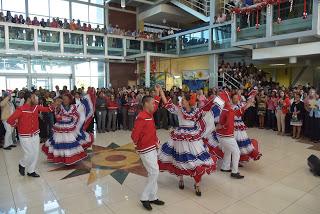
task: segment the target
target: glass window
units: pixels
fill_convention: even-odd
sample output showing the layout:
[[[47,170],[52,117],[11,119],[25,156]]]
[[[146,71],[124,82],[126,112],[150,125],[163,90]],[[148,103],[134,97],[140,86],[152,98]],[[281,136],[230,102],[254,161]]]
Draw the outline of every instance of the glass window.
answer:
[[[59,74],[72,74],[71,66],[69,62],[67,61],[49,60],[45,60],[42,59],[38,60],[31,60],[31,72],[34,73],[40,73]]]
[[[104,62],[92,61],[91,60],[90,65],[91,76],[104,76]]]
[[[0,90],[3,91],[1,90],[6,90],[7,89],[6,86],[6,77],[4,76],[0,76]],[[0,96],[4,96],[1,94],[3,92],[0,92]]]
[[[28,73],[27,65],[27,61],[25,59],[17,58],[5,58],[0,60],[0,73]]]
[[[97,4],[104,5],[104,0],[91,0],[91,3]]]
[[[75,66],[75,76],[90,76],[90,62],[85,62],[77,64]]]
[[[50,16],[53,17],[59,17],[61,19],[65,18],[69,19],[70,18],[69,9],[69,3],[68,1],[60,0],[50,0]]]
[[[27,88],[27,78],[11,78],[7,77],[7,89],[12,90],[16,89],[16,88],[20,90],[23,88]]]
[[[2,0],[2,4],[3,10],[8,10],[12,12],[13,14],[11,15],[13,15],[18,12],[18,13],[22,13],[25,14],[25,1],[23,0]]]
[[[28,3],[29,13],[31,17],[31,19],[33,19],[32,16],[36,16],[34,15],[41,16],[49,16],[49,1],[47,0],[42,0],[40,4],[39,0],[28,0]]]
[[[91,6],[89,6],[89,22],[91,23],[102,24],[103,26],[104,22],[104,9],[99,7]]]
[[[76,19],[80,19],[81,22],[89,22],[88,9],[88,5],[78,3],[74,3],[73,1],[72,6],[72,18],[78,20]]]
[[[63,88],[63,86],[67,86],[67,89],[71,89],[70,82],[70,78],[53,78],[52,81],[52,86],[54,87],[58,85],[60,87],[58,88]]]

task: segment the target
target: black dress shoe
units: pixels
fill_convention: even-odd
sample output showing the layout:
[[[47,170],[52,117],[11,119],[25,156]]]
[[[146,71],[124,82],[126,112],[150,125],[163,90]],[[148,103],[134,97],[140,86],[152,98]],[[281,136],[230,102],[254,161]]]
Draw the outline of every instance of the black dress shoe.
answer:
[[[194,185],[195,191],[196,196],[199,196],[199,198],[202,194],[199,186]]]
[[[152,209],[152,205],[151,207],[150,201],[141,201],[141,202],[143,206],[146,210],[151,211]]]
[[[7,147],[3,147],[4,150],[11,150],[11,147],[9,146]]]
[[[19,164],[19,172],[21,176],[25,176],[25,167],[24,167]]]
[[[150,203],[161,206],[165,204],[165,202],[158,199],[157,200],[151,201],[150,202]]]
[[[220,171],[225,172],[231,172],[231,169],[228,170],[220,169]]]
[[[183,190],[184,188],[184,181],[180,180],[179,183],[179,189]]]
[[[239,173],[231,173],[231,177],[235,179],[242,179],[245,177],[243,176]]]
[[[15,145],[11,145],[8,147],[13,148],[18,147]]]
[[[36,178],[41,176],[35,172],[31,173],[27,173],[28,176]]]

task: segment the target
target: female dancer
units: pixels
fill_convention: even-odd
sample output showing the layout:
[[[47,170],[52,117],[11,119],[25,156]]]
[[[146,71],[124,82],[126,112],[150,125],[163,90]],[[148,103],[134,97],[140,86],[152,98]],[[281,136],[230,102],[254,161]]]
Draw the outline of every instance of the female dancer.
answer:
[[[191,95],[186,94],[182,97],[181,106],[174,105],[170,99],[168,101],[163,91],[161,89],[160,94],[165,107],[170,113],[178,115],[179,127],[175,128],[171,133],[168,141],[162,145],[159,157],[159,165],[160,171],[167,171],[180,177],[179,186],[180,189],[184,189],[184,185],[183,176],[191,176],[195,181],[195,185],[194,185],[197,196],[201,196],[200,185],[201,178],[205,173],[209,174],[215,171],[216,166],[214,157],[212,158],[208,152],[206,146],[204,145],[203,138],[209,130],[211,131],[215,128],[213,120],[214,118],[211,109],[213,102],[209,102],[201,108],[191,107],[190,103]]]
[[[95,94],[94,89],[90,89],[87,95],[81,99],[81,104],[73,104],[73,98],[71,94],[64,94],[62,98],[63,102],[61,106],[56,108],[55,112],[56,122],[53,127],[53,136],[47,140],[45,144],[43,145],[42,150],[47,156],[47,161],[55,163],[62,163],[66,165],[71,165],[87,157],[85,149],[91,146],[93,142],[93,133],[90,134],[85,131],[88,126],[92,120],[94,112],[95,98]]]
[[[232,97],[232,107],[235,112],[234,125],[234,136],[236,140],[240,150],[240,162],[247,161],[251,159],[255,160],[259,160],[261,156],[261,154],[258,149],[258,144],[256,140],[250,139],[249,138],[246,132],[247,128],[242,119],[242,117],[246,109],[250,107],[254,103],[250,100],[254,98],[249,99],[247,103],[243,102],[241,104],[239,98],[238,94],[234,94]]]
[[[234,136],[236,140],[240,150],[240,162],[248,161],[251,159],[255,160],[259,160],[262,155],[259,151],[257,141],[253,139],[249,139],[247,132],[246,133],[247,128],[242,119],[243,115],[248,108],[253,105],[253,100],[256,93],[252,91],[247,102],[240,102],[240,98],[239,94],[233,94],[231,97],[231,104],[235,114],[234,123]],[[223,158],[224,154],[220,147],[215,131],[213,131],[211,135],[206,136],[204,140],[208,146],[210,151],[210,154],[221,159]],[[219,114],[221,112],[216,112]],[[241,164],[238,166],[242,166]]]

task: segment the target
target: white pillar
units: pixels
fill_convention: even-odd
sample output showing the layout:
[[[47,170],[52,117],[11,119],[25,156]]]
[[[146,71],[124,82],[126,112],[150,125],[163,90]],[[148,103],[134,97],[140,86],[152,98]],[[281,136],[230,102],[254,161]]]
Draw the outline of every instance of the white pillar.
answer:
[[[109,61],[106,61],[105,64],[105,84],[106,88],[109,88],[110,86],[110,65]]]
[[[211,0],[210,3],[210,25],[213,25],[214,21],[215,14],[216,2],[215,0]]]
[[[5,33],[4,31],[5,35],[5,49],[8,50],[9,50],[9,29],[8,25],[5,25],[4,27]]]
[[[124,37],[122,40],[123,52],[123,56],[126,57],[127,55],[127,49],[126,40]]]
[[[60,42],[60,51],[63,55],[64,51],[64,39],[63,32],[61,31],[59,32]]]
[[[35,52],[38,52],[38,30],[36,29],[34,29],[34,48]],[[33,29],[28,29],[31,30]]]
[[[266,11],[267,11],[266,22],[266,38],[268,38],[272,37],[273,31],[273,7],[272,5],[268,5]]]
[[[209,55],[209,88],[217,87],[218,85],[218,61],[219,59],[218,54],[211,54],[213,55]]]
[[[150,54],[151,53],[147,52],[145,58],[145,86],[146,88],[150,88],[151,84],[150,77],[150,68],[151,70],[150,61]]]
[[[87,35],[85,32],[83,35],[83,52],[84,56],[87,56]]]

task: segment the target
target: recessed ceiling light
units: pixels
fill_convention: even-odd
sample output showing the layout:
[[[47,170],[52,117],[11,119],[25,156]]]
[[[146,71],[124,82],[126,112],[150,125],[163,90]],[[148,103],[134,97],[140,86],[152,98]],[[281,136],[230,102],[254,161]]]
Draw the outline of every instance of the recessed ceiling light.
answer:
[[[285,64],[270,64],[270,66],[283,66],[287,64]]]

